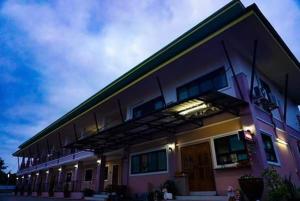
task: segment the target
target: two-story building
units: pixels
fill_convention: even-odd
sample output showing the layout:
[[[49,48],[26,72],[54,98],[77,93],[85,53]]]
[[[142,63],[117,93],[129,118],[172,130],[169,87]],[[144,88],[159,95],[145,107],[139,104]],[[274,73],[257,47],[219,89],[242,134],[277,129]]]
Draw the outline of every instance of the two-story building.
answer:
[[[298,61],[255,4],[246,7],[239,1],[234,0],[197,25],[91,97],[22,144],[14,154],[19,159],[18,181],[22,194],[62,197],[65,191],[69,191],[72,198],[81,198],[83,189],[92,189],[97,192],[103,192],[108,185],[123,185],[130,189],[131,195],[145,193],[157,188],[167,180],[173,180],[177,184],[182,195],[214,196],[225,195],[229,185],[239,189],[238,178],[246,174],[259,176],[266,167],[275,167],[281,175],[292,176],[293,182],[300,186],[300,128],[299,124],[300,84],[300,66]]]

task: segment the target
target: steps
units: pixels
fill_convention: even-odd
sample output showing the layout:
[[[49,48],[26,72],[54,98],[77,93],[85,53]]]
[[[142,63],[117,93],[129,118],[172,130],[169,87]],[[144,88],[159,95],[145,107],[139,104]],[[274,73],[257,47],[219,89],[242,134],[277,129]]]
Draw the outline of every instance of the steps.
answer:
[[[94,197],[87,197],[83,198],[86,200],[95,201],[106,201],[108,197],[108,195],[106,194],[96,194],[94,195],[92,196]]]

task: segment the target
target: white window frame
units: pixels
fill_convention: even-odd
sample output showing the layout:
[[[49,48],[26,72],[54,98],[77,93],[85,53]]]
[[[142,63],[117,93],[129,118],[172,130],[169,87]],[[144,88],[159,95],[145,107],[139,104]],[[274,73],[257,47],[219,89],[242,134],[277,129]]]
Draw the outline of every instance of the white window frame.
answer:
[[[169,156],[168,145],[164,145],[159,147],[153,148],[138,152],[134,152],[129,155],[129,175],[132,176],[139,176],[150,175],[161,174],[165,174],[169,172]],[[155,151],[159,151],[160,150],[165,150],[166,152],[166,160],[167,166],[165,171],[160,171],[145,173],[136,173],[132,174],[131,171],[131,164],[132,156],[138,155]]]
[[[273,145],[274,151],[276,156],[277,162],[268,161],[266,158],[266,160],[269,165],[280,166],[281,166],[281,164],[279,154],[278,144],[274,142],[276,142],[274,135],[269,132],[262,129],[259,129],[260,133],[260,135],[264,135],[266,135],[270,137],[271,137],[271,138]],[[265,147],[263,147],[262,148],[264,152],[266,157],[266,154],[264,148]],[[264,145],[263,138],[262,140],[263,146],[265,146]],[[263,137],[261,136],[261,138]]]
[[[238,133],[241,129],[237,130],[236,130],[229,132],[217,135],[211,137],[210,140],[211,150],[213,163],[214,169],[222,169],[226,168],[237,167],[238,163],[237,162],[228,164],[220,165],[218,165],[217,160],[215,147],[214,140],[216,139],[225,137],[234,135],[238,135]]]

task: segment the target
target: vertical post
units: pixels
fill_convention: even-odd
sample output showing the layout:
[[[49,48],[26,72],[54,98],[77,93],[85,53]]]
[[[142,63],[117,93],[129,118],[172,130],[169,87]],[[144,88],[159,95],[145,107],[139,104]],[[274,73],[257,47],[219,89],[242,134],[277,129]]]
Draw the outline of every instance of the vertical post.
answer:
[[[239,92],[239,94],[242,100],[244,100],[244,97],[242,93],[241,88],[237,79],[236,74],[234,69],[230,58],[227,50],[225,44],[226,43],[222,40],[221,42],[225,53],[225,55],[228,61],[230,69],[231,69],[233,76],[235,82],[238,90]]]
[[[166,106],[166,102],[162,87],[159,77],[158,76],[156,77],[157,83],[159,87],[160,92],[163,99],[164,105],[165,108]]]
[[[47,137],[46,142],[48,155],[47,153],[47,162],[50,154],[50,147],[49,142]]]
[[[96,113],[94,112],[93,114],[96,127],[97,133],[99,132],[99,127]]]
[[[124,123],[125,121],[124,116],[122,111],[121,104],[121,103],[119,99],[117,100],[120,114],[122,122]]]
[[[19,159],[19,155],[17,158],[18,166],[18,171],[20,168]]]
[[[250,99],[251,104],[253,99],[253,94],[254,80],[255,72],[256,62],[256,58],[257,44],[257,40],[255,40],[254,43],[253,55],[252,66],[251,80],[250,91],[250,95],[249,93]]]
[[[96,164],[98,165],[97,168],[97,173],[96,178],[97,183],[96,187],[97,185],[97,191],[100,192],[98,193],[103,192],[104,188],[104,180],[106,161],[106,155],[105,157],[102,153],[99,158],[100,158],[100,164]]]
[[[77,166],[76,168],[75,166],[74,177],[74,186],[73,190],[74,192],[78,192],[81,191],[81,185],[80,185],[83,167],[83,163],[82,161],[78,161]]]
[[[73,124],[73,128],[74,132],[75,141],[78,141],[78,136],[76,128],[76,126],[77,125]]]
[[[284,123],[286,123],[287,115],[287,105],[288,89],[288,78],[289,80],[288,75],[287,73],[285,76],[285,84],[284,99],[284,113],[283,115]]]

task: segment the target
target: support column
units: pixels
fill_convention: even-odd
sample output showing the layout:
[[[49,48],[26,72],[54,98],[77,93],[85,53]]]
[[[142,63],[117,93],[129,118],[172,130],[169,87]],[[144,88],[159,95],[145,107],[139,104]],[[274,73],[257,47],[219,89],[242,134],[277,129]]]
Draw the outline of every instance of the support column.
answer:
[[[176,147],[176,140],[174,136],[172,136],[169,140],[169,144],[167,145],[168,147],[167,151],[168,157],[168,165],[169,177],[170,179],[174,179],[175,178],[175,174],[177,169],[176,166],[177,166],[176,157],[177,150]]]
[[[129,148],[125,148],[127,149],[124,149],[124,154],[122,160],[122,175],[121,184],[124,185],[128,186],[129,184],[129,160],[130,162],[129,157]]]
[[[58,179],[57,183],[58,189],[55,190],[62,192],[63,192],[63,184],[64,174],[63,176],[64,172],[63,173],[64,169],[65,168],[61,167],[58,169]]]
[[[78,161],[77,165],[75,165],[74,175],[74,179],[73,190],[75,192],[80,192],[81,190],[81,182],[83,167],[83,163],[82,161]]]
[[[104,191],[104,178],[106,162],[106,155],[105,157],[102,153],[102,155],[100,155],[99,159],[98,159],[100,163],[97,164],[97,168],[96,181],[96,191],[99,192],[99,193]]]

